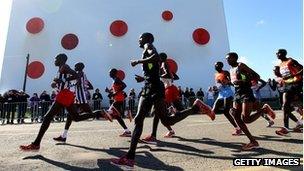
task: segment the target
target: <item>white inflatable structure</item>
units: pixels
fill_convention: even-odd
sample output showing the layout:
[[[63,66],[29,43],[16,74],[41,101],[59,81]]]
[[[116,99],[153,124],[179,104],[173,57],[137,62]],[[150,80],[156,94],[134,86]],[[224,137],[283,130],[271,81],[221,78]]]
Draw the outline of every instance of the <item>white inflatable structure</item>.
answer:
[[[108,75],[109,69],[113,67],[124,71],[126,76],[127,91],[134,87],[138,92],[141,85],[134,80],[134,74],[141,74],[141,66],[131,67],[130,60],[141,58],[142,49],[138,46],[139,35],[144,32],[151,32],[155,38],[155,45],[159,52],[164,52],[178,64],[178,74],[181,79],[175,83],[184,87],[201,88],[205,89],[209,86],[214,84],[214,62],[219,61],[225,61],[224,56],[229,50],[229,45],[223,4],[222,0],[178,0],[172,1],[152,0],[13,0],[5,52],[3,60],[0,85],[0,92],[10,89],[22,89],[24,78],[27,53],[30,57],[27,75],[26,91],[30,94],[34,92],[40,93],[44,90],[51,90],[50,84],[58,69],[53,65],[55,56],[60,53],[65,53],[69,56],[68,63],[72,68],[76,62],[83,62],[86,66],[85,70],[88,78],[96,88],[103,89],[110,85],[112,81]]]

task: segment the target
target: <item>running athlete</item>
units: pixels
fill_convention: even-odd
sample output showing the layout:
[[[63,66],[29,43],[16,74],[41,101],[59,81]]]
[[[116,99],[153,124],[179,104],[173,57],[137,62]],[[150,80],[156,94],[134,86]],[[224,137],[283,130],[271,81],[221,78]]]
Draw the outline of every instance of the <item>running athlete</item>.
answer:
[[[67,110],[69,115],[71,116],[72,120],[77,122],[98,116],[101,116],[103,112],[101,111],[95,111],[92,113],[84,113],[80,115],[77,111],[77,107],[74,103],[74,97],[75,99],[74,93],[70,89],[70,81],[78,78],[78,74],[67,65],[66,62],[68,58],[65,54],[60,54],[56,56],[54,64],[58,67],[58,77],[54,79],[51,85],[54,88],[58,87],[59,91],[56,97],[56,99],[45,116],[35,141],[28,145],[20,145],[20,149],[24,151],[28,151],[39,150],[41,141],[43,137],[55,115],[59,114],[64,108]]]
[[[233,103],[233,92],[231,88],[231,84],[229,71],[223,70],[223,66],[224,66],[222,62],[216,62],[215,65],[215,69],[217,72],[215,75],[215,79],[217,86],[219,90],[219,94],[213,106],[213,108],[212,110],[216,113],[218,113],[220,108],[222,107],[224,108],[223,112],[225,116],[235,129],[232,135],[236,136],[241,135],[242,131],[241,130],[235,121],[232,115],[230,115],[229,111],[232,107]]]
[[[286,85],[284,80],[283,80],[281,75],[280,72],[280,68],[279,66],[275,66],[273,70],[274,72],[275,77],[276,75],[275,81],[273,86],[271,86],[272,90],[274,90],[278,89],[279,94],[279,98],[281,106],[282,106],[283,102],[283,96],[285,89],[289,89],[289,85]],[[302,109],[303,107],[299,97],[295,96],[293,100],[292,106],[292,111],[289,112],[287,116],[284,117],[284,128],[287,128],[282,130],[285,131],[283,133],[287,131],[284,130],[288,130],[289,128],[289,116],[292,116],[290,118],[299,125],[301,125],[302,119],[299,121],[293,119],[297,117],[293,116],[292,117],[293,113],[291,112],[297,108],[296,112],[297,111],[302,117],[303,115],[303,111]],[[292,129],[296,132],[301,132],[301,128],[300,127],[296,127]],[[284,135],[281,131],[279,132],[277,131],[278,134],[283,135]],[[289,132],[285,133],[288,134],[288,133]],[[300,93],[299,96],[301,95]]]
[[[75,103],[78,109],[82,111],[80,112],[85,112],[92,113],[92,111],[87,99],[86,95],[86,91],[94,89],[93,88],[93,87],[89,82],[83,70],[85,66],[83,63],[79,62],[80,63],[75,64],[75,71],[77,72],[78,78],[73,86],[75,87],[75,95],[76,93]],[[61,142],[66,142],[68,131],[72,123],[72,119],[70,115],[67,115],[67,118],[65,126],[63,133],[59,137],[53,138],[53,140]],[[108,114],[105,112],[104,111],[105,117],[105,118],[111,121],[112,121],[112,117]]]
[[[177,111],[181,111],[184,110],[181,99],[179,95],[179,92],[177,88],[173,83],[173,80],[179,80],[178,76],[174,73],[170,71],[169,66],[167,62],[167,54],[163,53],[160,53],[159,56],[161,64],[160,63],[160,68],[161,80],[164,84],[165,88],[165,100],[166,104],[169,109],[169,114],[173,114],[177,112]],[[146,143],[156,144],[157,142],[156,136],[158,123],[159,123],[159,117],[156,115],[154,115],[154,118],[152,126],[152,133],[143,139],[141,140]],[[164,137],[167,138],[172,138],[175,134],[174,130],[169,126],[165,126],[168,130]]]
[[[238,61],[238,55],[234,52],[229,52],[226,57],[228,63],[231,67],[230,72],[231,81],[235,88],[235,92],[234,99],[233,108],[231,108],[230,112],[234,117],[237,123],[237,124],[249,139],[251,142],[242,146],[242,150],[249,150],[260,147],[255,138],[251,134],[248,129],[245,123],[251,123],[256,120],[265,112],[269,114],[271,118],[275,119],[275,113],[272,112],[269,106],[265,104],[262,108],[257,109],[256,113],[250,115],[253,110],[254,110],[254,106],[256,101],[253,94],[251,87],[251,80],[256,80],[260,78],[258,74],[246,65]]]
[[[258,105],[262,104],[262,99],[260,91],[262,88],[266,86],[266,82],[264,80],[260,79],[258,80],[251,80],[251,88],[253,91],[254,96],[256,99],[256,103],[257,101]],[[274,125],[274,121],[270,118],[264,113],[263,112],[262,116],[267,122],[268,123],[267,127],[272,127],[270,126]]]
[[[281,62],[279,68],[280,66],[280,76],[283,80],[285,88],[284,87],[283,94],[283,98],[282,105],[284,116],[284,125],[281,129],[276,131],[276,134],[281,135],[285,135],[289,133],[288,128],[288,115],[293,121],[297,122],[297,125],[295,129],[297,130],[302,129],[303,125],[302,121],[297,119],[294,115],[291,114],[292,110],[292,104],[295,99],[299,99],[296,101],[300,101],[300,104],[304,103],[303,102],[303,70],[303,66],[300,64],[295,60],[291,58],[286,58],[287,52],[285,49],[279,49],[277,53],[276,52],[277,57]]]
[[[168,113],[164,99],[165,95],[165,89],[163,84],[160,79],[160,64],[159,66],[160,59],[155,47],[153,46],[154,38],[151,33],[143,33],[139,39],[139,45],[143,50],[142,59],[138,60],[131,60],[131,65],[134,67],[139,64],[142,64],[143,74],[144,72],[144,77],[138,76],[138,75],[134,78],[139,82],[144,82],[144,88],[140,98],[137,113],[135,119],[134,118],[135,127],[132,135],[130,147],[127,154],[118,159],[111,159],[111,163],[127,169],[132,169],[134,166],[135,153],[138,142],[143,130],[143,125],[145,117],[151,110],[159,117],[162,123],[166,126],[174,125],[176,123],[186,118],[188,115],[196,113],[206,113],[213,121],[215,118],[215,116],[211,109],[204,105],[202,101],[198,99],[196,99],[192,107],[177,113],[174,115],[168,115]]]
[[[124,102],[125,96],[123,91],[126,87],[126,85],[117,75],[117,69],[114,68],[109,71],[109,76],[113,79],[113,83],[111,89],[106,88],[106,92],[108,92],[112,97],[114,101],[113,102],[109,110],[115,111],[117,112],[113,112],[109,111],[113,118],[117,120],[122,127],[123,127],[124,131],[120,136],[123,137],[131,137],[131,132],[127,127],[123,119],[122,120],[122,115],[124,115]]]

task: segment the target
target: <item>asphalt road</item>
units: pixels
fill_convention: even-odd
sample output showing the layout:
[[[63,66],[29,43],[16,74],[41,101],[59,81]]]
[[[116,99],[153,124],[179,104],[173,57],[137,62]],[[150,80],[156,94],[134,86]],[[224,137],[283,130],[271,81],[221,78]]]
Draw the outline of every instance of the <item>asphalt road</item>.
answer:
[[[249,125],[252,134],[256,136],[260,144],[260,148],[249,152],[240,151],[241,145],[248,142],[247,136],[231,136],[232,127],[223,115],[217,115],[216,120],[212,121],[207,117],[203,115],[196,115],[190,116],[183,121],[173,126],[177,136],[173,138],[162,138],[167,131],[161,124],[159,127],[157,145],[151,145],[140,143],[138,146],[135,170],[277,170],[281,169],[294,170],[303,170],[303,165],[294,167],[237,167],[233,166],[233,158],[289,158],[294,157],[299,158],[303,158],[303,134],[299,133],[292,133],[288,136],[282,137],[276,135],[274,131],[282,125],[282,112],[278,111],[274,126],[271,128],[266,128],[266,121],[262,118]],[[52,123],[42,142],[40,152],[23,152],[19,151],[18,146],[33,141],[41,124],[8,125],[0,126],[0,170],[100,170],[119,170],[119,168],[110,164],[109,159],[124,155],[128,148],[130,143],[130,138],[122,138],[118,136],[123,130],[116,121],[112,123],[105,121],[85,121],[72,124],[66,144],[54,142],[52,138],[61,134],[64,127],[64,123]],[[142,137],[148,134],[151,130],[152,118],[146,118]],[[132,131],[134,125],[125,120],[125,121]],[[291,127],[296,126],[290,120]]]

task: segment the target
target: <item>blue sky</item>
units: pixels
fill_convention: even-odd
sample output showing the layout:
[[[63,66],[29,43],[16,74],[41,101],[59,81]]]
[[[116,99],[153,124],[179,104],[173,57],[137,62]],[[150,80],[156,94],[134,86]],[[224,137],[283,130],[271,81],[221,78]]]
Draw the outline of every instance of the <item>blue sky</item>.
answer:
[[[247,63],[249,67],[250,67],[259,73],[264,80],[273,77],[272,69],[276,62],[276,58],[275,53],[278,48],[285,48],[288,52],[288,56],[297,60],[303,65],[303,19],[302,6],[303,8],[302,0],[223,0],[224,4],[227,26],[231,51],[235,51],[241,56],[241,60]]]

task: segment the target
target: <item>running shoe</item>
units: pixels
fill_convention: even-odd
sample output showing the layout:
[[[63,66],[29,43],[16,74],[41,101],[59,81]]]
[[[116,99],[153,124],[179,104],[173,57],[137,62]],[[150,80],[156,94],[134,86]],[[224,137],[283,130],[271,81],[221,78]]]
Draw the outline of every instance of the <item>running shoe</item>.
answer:
[[[156,137],[155,137],[151,135],[148,136],[140,140],[143,142],[149,144],[157,144],[157,140]]]
[[[118,136],[122,137],[131,137],[132,136],[131,131],[125,131],[120,135]]]
[[[111,164],[118,166],[122,168],[124,169],[122,170],[133,170],[134,168],[135,161],[131,159],[129,159],[125,156],[122,157],[117,159],[112,158],[114,159],[110,159]]]
[[[249,143],[242,146],[242,150],[245,151],[249,151],[253,149],[255,149],[259,147],[259,145],[257,141],[253,141]]]
[[[28,145],[21,145],[19,146],[20,150],[25,151],[37,151],[41,148],[40,147],[39,145],[35,145],[32,143]]]
[[[262,108],[265,112],[266,113],[273,119],[275,119],[276,115],[274,111],[272,109],[268,104],[264,104],[264,106]]]
[[[53,140],[60,142],[66,142],[66,138],[63,138],[61,135],[58,137],[53,138]]]
[[[215,118],[215,114],[213,110],[212,112],[212,110],[209,106],[204,103],[199,99],[196,99],[193,104],[194,105],[198,107],[199,107],[200,110],[198,111],[202,114],[207,114],[211,119],[212,120],[216,119]]]
[[[164,136],[164,138],[173,138],[171,137],[175,136],[175,132],[172,130],[173,131],[168,131]]]
[[[276,130],[275,133],[278,135],[285,136],[289,134],[289,132],[286,128],[282,127],[280,130]]]

